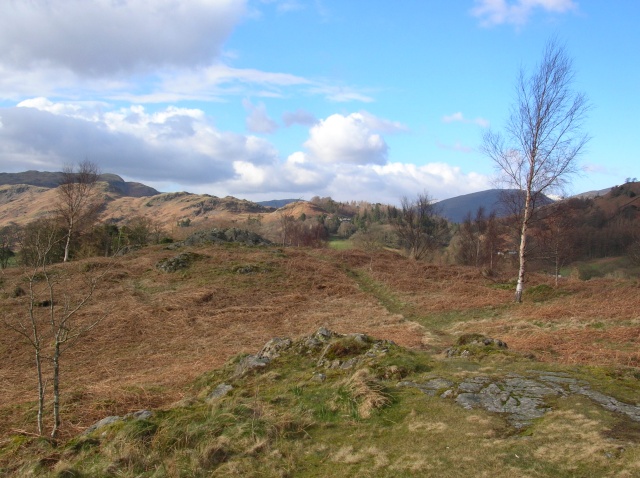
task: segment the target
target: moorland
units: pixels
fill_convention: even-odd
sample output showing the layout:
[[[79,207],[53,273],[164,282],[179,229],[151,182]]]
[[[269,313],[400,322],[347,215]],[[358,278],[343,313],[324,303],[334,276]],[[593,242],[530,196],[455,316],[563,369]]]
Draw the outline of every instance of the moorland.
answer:
[[[115,254],[98,254],[78,237],[73,260],[46,264],[56,289],[52,301],[34,300],[28,291],[49,285],[48,279],[12,255],[2,272],[0,294],[4,325],[50,311],[81,300],[96,279],[91,297],[74,318],[79,323],[101,318],[60,356],[60,398],[62,423],[57,437],[36,433],[37,381],[32,345],[10,327],[0,333],[0,473],[9,476],[634,476],[640,474],[640,283],[631,254],[595,254],[607,236],[612,252],[614,234],[594,233],[579,257],[563,258],[560,278],[543,258],[533,261],[522,303],[513,303],[514,267],[508,254],[460,255],[462,225],[449,228],[445,247],[432,248],[424,258],[411,258],[389,237],[392,231],[383,221],[373,225],[375,205],[338,222],[344,231],[325,237],[291,225],[329,223],[333,214],[329,200],[292,204],[278,211],[249,204],[180,194],[133,198],[102,188],[101,194],[113,196],[100,213],[125,232],[126,219],[143,214],[163,219],[163,234],[148,226],[149,238]],[[30,221],[44,218],[55,189],[27,185],[18,193],[13,185],[13,201]],[[618,213],[637,226],[637,217],[622,211],[634,196],[615,190],[601,201],[600,225],[624,223]],[[271,239],[271,243],[249,244],[236,232],[219,241],[180,242],[194,234],[214,228],[221,231],[248,229]],[[45,428],[51,429],[51,382],[46,384]],[[172,205],[173,212],[159,213],[159,205]],[[586,215],[594,203],[575,209]],[[44,361],[44,372],[48,378],[52,364]],[[358,231],[367,216],[370,228]],[[135,215],[127,207],[139,200]],[[478,223],[469,219],[469,235]],[[343,222],[355,226],[349,235]],[[14,195],[33,194],[28,201]],[[83,240],[96,239],[85,231]],[[507,244],[509,233],[499,233]]]

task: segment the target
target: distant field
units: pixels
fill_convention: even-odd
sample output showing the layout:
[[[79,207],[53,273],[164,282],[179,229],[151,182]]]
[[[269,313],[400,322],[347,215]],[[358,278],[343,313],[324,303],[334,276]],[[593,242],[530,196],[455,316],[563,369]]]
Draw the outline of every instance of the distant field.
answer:
[[[344,239],[336,237],[331,237],[329,240],[329,247],[336,250],[348,250],[353,248],[353,243],[347,239]]]

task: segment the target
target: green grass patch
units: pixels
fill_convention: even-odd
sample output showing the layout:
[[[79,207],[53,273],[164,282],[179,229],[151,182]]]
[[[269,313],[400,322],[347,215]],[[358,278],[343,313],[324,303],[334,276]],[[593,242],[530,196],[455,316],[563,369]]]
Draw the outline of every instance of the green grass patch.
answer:
[[[353,242],[349,240],[336,237],[330,237],[328,244],[330,248],[338,251],[349,250],[354,248]]]
[[[388,287],[381,283],[376,281],[369,275],[363,271],[346,270],[347,274],[356,281],[361,290],[374,296],[389,312],[404,315],[407,319],[412,319],[415,312],[411,304],[401,301],[397,295]]]

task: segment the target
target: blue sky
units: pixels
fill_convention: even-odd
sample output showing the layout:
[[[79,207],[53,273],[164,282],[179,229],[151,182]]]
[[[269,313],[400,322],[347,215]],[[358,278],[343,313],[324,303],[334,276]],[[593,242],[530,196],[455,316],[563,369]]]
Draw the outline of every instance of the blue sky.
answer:
[[[593,137],[579,162],[583,172],[572,180],[568,194],[606,188],[640,175],[635,140],[639,136],[640,66],[638,59],[640,2],[633,0],[605,2],[598,0],[347,0],[34,0],[27,2],[10,0],[0,3],[0,171],[55,170],[88,158],[106,171],[168,191],[181,190],[257,200],[330,196],[335,199],[398,203],[400,198],[426,192],[437,200],[491,188],[496,173],[490,160],[478,151],[485,131],[502,129],[515,98],[514,85],[519,69],[534,70],[549,39],[554,37],[564,44],[576,71],[575,89],[587,94],[593,107],[584,129]]]

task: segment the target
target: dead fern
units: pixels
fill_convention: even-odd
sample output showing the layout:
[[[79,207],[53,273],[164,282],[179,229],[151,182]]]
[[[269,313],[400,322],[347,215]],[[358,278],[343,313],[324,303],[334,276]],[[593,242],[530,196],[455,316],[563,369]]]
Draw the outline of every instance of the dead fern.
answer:
[[[391,403],[389,396],[384,393],[382,385],[377,381],[375,377],[368,368],[358,369],[348,380],[347,386],[350,393],[354,399],[358,404],[358,412],[361,418],[369,418],[373,411],[381,408]]]

